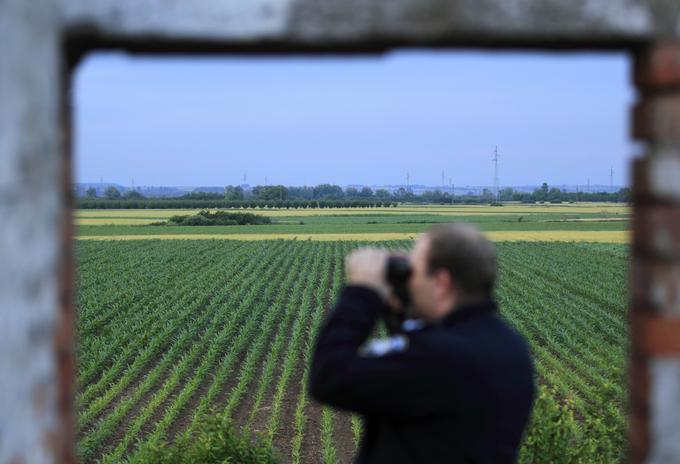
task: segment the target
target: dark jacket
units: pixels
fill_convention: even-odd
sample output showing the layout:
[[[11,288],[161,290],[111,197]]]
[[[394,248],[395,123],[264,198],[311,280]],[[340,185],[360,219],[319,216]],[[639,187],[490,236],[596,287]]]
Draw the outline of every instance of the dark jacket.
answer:
[[[527,345],[521,336],[498,316],[494,301],[459,307],[439,323],[393,336],[388,346],[364,346],[382,311],[389,311],[376,292],[364,287],[347,285],[342,291],[335,307],[319,334],[311,367],[309,390],[313,398],[334,407],[363,414],[365,421],[365,431],[357,458],[358,463],[515,463],[523,431],[528,419],[535,390],[533,367]]]

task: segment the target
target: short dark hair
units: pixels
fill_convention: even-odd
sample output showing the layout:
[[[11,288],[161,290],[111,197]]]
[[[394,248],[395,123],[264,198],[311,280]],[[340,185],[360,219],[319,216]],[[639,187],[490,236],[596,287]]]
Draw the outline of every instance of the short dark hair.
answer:
[[[447,223],[434,226],[427,234],[429,238],[429,248],[427,258],[427,271],[430,275],[437,270],[442,269],[447,270],[459,286],[464,296],[471,299],[492,298],[498,271],[497,259],[494,245],[477,229],[467,224],[459,223]]]

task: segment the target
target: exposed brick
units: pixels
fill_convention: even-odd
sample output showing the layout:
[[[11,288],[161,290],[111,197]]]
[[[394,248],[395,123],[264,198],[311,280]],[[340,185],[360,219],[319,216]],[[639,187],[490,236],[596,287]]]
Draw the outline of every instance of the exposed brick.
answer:
[[[652,196],[651,187],[648,183],[648,177],[649,157],[633,159],[632,163],[631,176],[632,195],[637,207],[633,209],[633,216],[641,209],[641,204]]]
[[[654,96],[648,96],[634,105],[632,112],[632,137],[639,140],[667,141],[671,141],[675,142],[680,140],[680,91],[667,94],[663,94]]]
[[[658,89],[680,87],[680,42],[674,42],[660,43],[643,51],[635,56],[634,69],[634,82],[639,88]]]
[[[654,315],[646,314],[636,311],[631,316],[631,339],[634,349],[648,356],[680,356],[680,317],[665,317]]]
[[[74,206],[72,184],[72,148],[73,140],[71,78],[71,73],[67,71],[62,75],[61,114],[62,133],[61,162],[61,187],[62,203],[60,231],[61,247],[59,281],[59,316],[54,339],[57,364],[59,388],[58,392],[59,428],[49,442],[58,461],[65,464],[77,463],[75,448],[75,422],[74,418],[75,392],[75,311],[74,304],[75,298],[74,275],[72,211]]]
[[[628,434],[630,442],[629,459],[629,463],[639,463],[643,462],[648,453],[649,445],[648,417],[636,414],[632,414],[629,418],[629,427]]]
[[[680,205],[647,203],[639,206],[633,211],[632,224],[633,231],[632,235],[634,249],[648,257],[654,257],[666,261],[680,261]],[[639,274],[635,276],[633,284],[635,287],[635,281],[639,276]]]
[[[629,364],[629,373],[631,413],[638,414],[646,414],[648,409],[649,385],[649,373],[647,367],[648,357],[642,353],[636,352],[632,352]]]
[[[636,307],[669,316],[680,316],[680,263],[649,260],[650,259],[635,258],[632,265],[632,289],[633,297]]]

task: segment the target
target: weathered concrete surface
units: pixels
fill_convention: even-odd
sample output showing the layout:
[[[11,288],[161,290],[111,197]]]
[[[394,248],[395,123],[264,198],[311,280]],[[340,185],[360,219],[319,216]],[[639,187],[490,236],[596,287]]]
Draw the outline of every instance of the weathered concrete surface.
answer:
[[[645,169],[642,170],[638,179],[641,185],[645,186],[647,190],[647,194],[659,199],[669,201],[680,202],[680,148],[668,147],[662,147],[655,149],[650,149],[650,155],[646,162]]]
[[[64,26],[73,30],[108,37],[137,38],[142,37],[164,37],[174,40],[214,40],[227,41],[237,39],[251,41],[266,37],[279,37],[284,36],[292,1],[288,0],[250,0],[246,1],[220,0],[204,0],[200,1],[184,0],[108,0],[86,1],[61,0]]]
[[[58,312],[57,274],[59,229],[58,220],[60,212],[59,181],[62,173],[59,164],[59,104],[60,85],[57,5],[52,0],[0,0],[0,219],[0,361],[0,462],[44,463],[54,461],[58,439],[58,383],[53,339]]]
[[[677,463],[680,456],[680,415],[678,409],[680,402],[680,360],[676,358],[655,359],[650,364],[651,375],[650,414],[650,429],[652,437],[649,464],[660,464]]]
[[[131,42],[147,39],[172,42],[192,40],[205,44],[238,45],[249,44],[261,47],[263,43],[314,48],[329,48],[345,46],[368,49],[402,45],[490,46],[561,47],[580,46],[621,47],[654,39],[680,37],[680,2],[673,0],[410,0],[393,1],[373,0],[251,0],[242,2],[231,0],[107,0],[89,1],[61,0],[64,26],[73,33],[81,33],[103,40],[129,39],[127,46],[134,48]]]

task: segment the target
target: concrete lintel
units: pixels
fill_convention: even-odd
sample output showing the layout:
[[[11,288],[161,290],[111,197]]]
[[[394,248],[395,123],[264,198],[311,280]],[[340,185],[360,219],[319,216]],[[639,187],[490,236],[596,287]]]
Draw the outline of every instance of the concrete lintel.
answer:
[[[184,51],[196,52],[213,47],[218,51],[229,47],[250,49],[291,51],[302,50],[385,49],[400,46],[516,47],[535,48],[623,48],[645,43],[653,39],[680,37],[680,2],[660,0],[465,0],[409,0],[393,1],[371,0],[200,0],[106,0],[90,1],[61,0],[63,26],[71,35],[94,41],[97,46],[112,46],[141,51]]]

